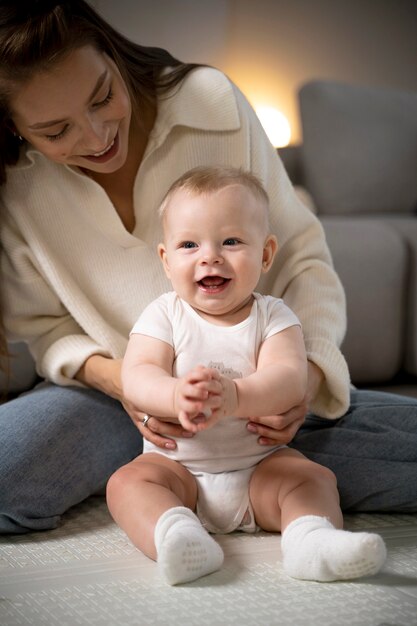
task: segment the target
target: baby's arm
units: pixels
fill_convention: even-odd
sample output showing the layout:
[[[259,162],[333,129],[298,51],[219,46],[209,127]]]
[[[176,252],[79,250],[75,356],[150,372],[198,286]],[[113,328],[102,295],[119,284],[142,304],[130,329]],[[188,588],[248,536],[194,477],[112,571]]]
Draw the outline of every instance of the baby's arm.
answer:
[[[177,380],[175,395],[175,405],[178,410],[178,418],[184,429],[193,432],[206,429],[212,426],[220,419],[221,415],[217,410],[222,404],[223,387],[220,381],[220,374],[215,370],[199,365],[182,378]]]
[[[167,343],[155,338],[140,334],[131,334],[122,367],[122,385],[124,398],[140,410],[158,417],[177,417],[184,428],[193,432],[209,426],[221,416],[215,414],[201,423],[193,421],[197,416],[204,413],[208,416],[219,406],[219,395],[222,389],[219,381],[220,375],[215,371],[201,366],[191,371],[187,376],[177,379],[172,374],[174,355],[173,348]]]
[[[292,326],[268,338],[262,345],[258,356],[257,371],[246,378],[236,379],[232,381],[222,380],[223,385],[235,385],[237,393],[237,405],[231,414],[239,417],[271,415],[284,413],[301,402],[305,395],[307,382],[307,361],[302,332],[300,326]]]

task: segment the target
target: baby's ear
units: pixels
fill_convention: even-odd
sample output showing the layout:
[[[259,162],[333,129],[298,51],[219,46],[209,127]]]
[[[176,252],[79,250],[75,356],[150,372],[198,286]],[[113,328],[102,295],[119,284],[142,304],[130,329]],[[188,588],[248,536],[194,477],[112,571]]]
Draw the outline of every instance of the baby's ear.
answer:
[[[165,272],[168,278],[170,278],[170,272],[168,262],[167,252],[164,244],[160,243],[158,246],[157,251],[158,249],[158,254],[162,262],[164,269]]]
[[[266,239],[264,244],[262,260],[262,271],[267,272],[270,268],[273,262],[275,256],[278,250],[278,244],[275,235],[270,234]]]

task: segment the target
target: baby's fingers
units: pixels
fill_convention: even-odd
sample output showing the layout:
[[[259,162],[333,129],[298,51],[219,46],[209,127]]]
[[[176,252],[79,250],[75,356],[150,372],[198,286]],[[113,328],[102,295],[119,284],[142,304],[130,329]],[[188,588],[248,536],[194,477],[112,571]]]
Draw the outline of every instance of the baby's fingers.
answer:
[[[220,380],[221,376],[219,372],[214,368],[210,368],[202,365],[198,365],[190,371],[187,375],[190,381],[195,382],[201,381]]]
[[[197,401],[205,401],[209,395],[209,391],[206,387],[206,383],[200,383],[194,384],[186,382],[183,386],[181,391],[181,395],[186,399]]]
[[[190,414],[183,410],[181,410],[178,415],[179,422],[185,430],[189,432],[194,433],[198,432],[199,428],[199,424],[201,420],[198,415],[196,417],[195,414]],[[195,417],[193,418],[189,415],[194,415]],[[202,418],[203,420],[203,415]]]
[[[222,385],[220,381],[212,380],[198,382],[195,386],[201,390],[206,391],[208,395],[218,395],[222,394],[223,390]]]

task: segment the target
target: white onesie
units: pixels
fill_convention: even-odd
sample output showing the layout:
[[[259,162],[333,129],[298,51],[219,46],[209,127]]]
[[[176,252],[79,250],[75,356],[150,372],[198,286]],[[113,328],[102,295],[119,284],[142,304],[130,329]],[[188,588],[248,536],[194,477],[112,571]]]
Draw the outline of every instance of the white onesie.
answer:
[[[199,364],[218,369],[220,373],[231,378],[245,377],[256,371],[257,358],[260,347],[267,338],[291,326],[300,325],[299,318],[279,299],[254,293],[254,302],[249,316],[239,324],[232,326],[221,326],[215,325],[202,318],[192,307],[178,297],[175,292],[169,292],[156,299],[145,309],[131,332],[154,337],[167,343],[173,347],[175,355],[173,375],[179,378]],[[253,518],[248,527],[246,512],[250,512],[248,487],[251,474],[258,462],[282,446],[261,447],[257,442],[257,436],[246,429],[247,419],[228,417],[222,419],[211,428],[200,432],[191,439],[178,438],[176,451],[163,450],[144,440],[144,452],[155,452],[181,462],[196,478],[198,486],[198,497],[197,512],[201,521],[210,532],[227,533],[239,528],[243,530],[254,530]]]

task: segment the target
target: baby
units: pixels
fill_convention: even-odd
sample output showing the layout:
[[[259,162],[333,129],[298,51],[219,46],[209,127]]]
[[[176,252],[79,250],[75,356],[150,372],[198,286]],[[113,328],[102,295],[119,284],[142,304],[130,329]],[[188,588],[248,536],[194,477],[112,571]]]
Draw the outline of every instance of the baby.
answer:
[[[255,293],[261,274],[270,270],[277,252],[277,238],[269,232],[268,198],[259,180],[242,170],[219,168],[198,168],[182,176],[169,190],[160,208],[165,238],[157,250],[174,289],[147,306],[132,330],[122,369],[123,392],[126,400],[147,413],[165,419],[176,418],[193,437],[177,439],[177,450],[162,450],[145,440],[144,453],[111,476],[106,493],[111,514],[135,545],[158,564],[168,584],[186,583],[221,568],[224,553],[210,533],[263,530],[282,533],[283,568],[291,577],[320,581],[355,578],[376,573],[385,561],[385,544],[377,534],[344,532],[335,477],[329,470],[307,459],[299,452],[284,446],[261,446],[246,427],[248,417],[283,414],[304,400],[307,382],[307,359],[299,320],[280,299]]]

